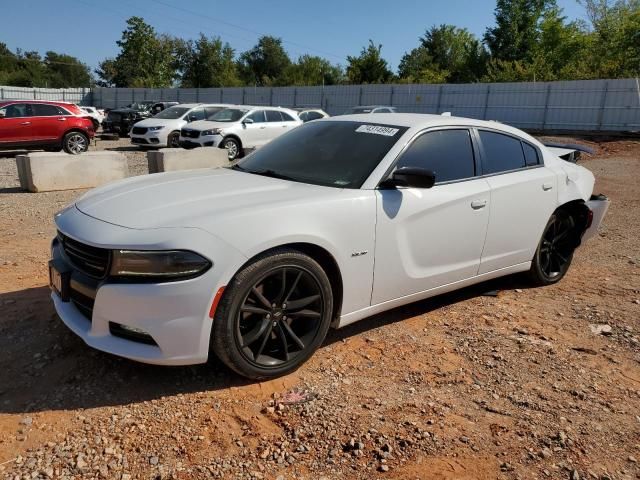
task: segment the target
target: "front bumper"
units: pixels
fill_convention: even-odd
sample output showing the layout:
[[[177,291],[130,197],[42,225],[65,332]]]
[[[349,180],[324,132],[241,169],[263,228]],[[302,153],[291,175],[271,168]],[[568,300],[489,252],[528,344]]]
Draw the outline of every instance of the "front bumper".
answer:
[[[186,137],[180,136],[179,141],[181,146],[185,148],[210,147],[218,147],[222,140],[222,136],[218,135],[213,135],[211,136],[201,136],[197,138]]]
[[[167,365],[187,365],[207,362],[212,321],[209,312],[215,293],[232,274],[234,262],[243,263],[246,259],[216,237],[198,229],[158,229],[151,231],[128,229],[97,220],[82,213],[74,207],[56,219],[59,230],[65,235],[79,242],[99,248],[165,249],[176,248],[190,249],[208,257],[214,262],[214,266],[199,277],[181,281],[157,283],[127,283],[108,278],[91,278],[74,265],[64,252],[58,239],[52,242],[52,259],[59,264],[64,264],[71,270],[70,301],[65,301],[53,290],[51,295],[56,311],[64,323],[89,346],[105,352],[145,363]],[[144,331],[152,341],[144,341],[124,335],[116,326],[132,327]],[[111,239],[119,239],[120,246],[110,244]],[[95,239],[103,240],[99,245]]]

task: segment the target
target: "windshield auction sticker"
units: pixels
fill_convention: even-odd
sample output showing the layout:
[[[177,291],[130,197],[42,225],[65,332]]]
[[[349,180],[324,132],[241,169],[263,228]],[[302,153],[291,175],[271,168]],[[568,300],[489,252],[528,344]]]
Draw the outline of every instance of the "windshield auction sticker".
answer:
[[[387,136],[394,136],[400,129],[394,128],[375,125],[361,125],[354,131],[361,133],[366,133]]]

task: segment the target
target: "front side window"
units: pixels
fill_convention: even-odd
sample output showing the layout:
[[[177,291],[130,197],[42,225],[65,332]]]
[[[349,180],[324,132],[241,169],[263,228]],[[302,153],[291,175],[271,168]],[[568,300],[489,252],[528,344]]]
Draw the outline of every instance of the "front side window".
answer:
[[[255,123],[263,123],[266,121],[265,118],[265,111],[263,110],[259,110],[250,114],[247,118],[249,118],[254,121],[252,122]]]
[[[407,127],[380,125],[358,122],[348,122],[332,121],[330,122],[313,122],[307,123],[270,142],[233,167],[237,170],[300,182],[340,188],[360,188],[373,170],[407,130]]]
[[[503,134],[494,132],[480,130],[479,133],[483,149],[482,166],[484,175],[492,174],[524,168],[525,164],[525,159],[520,139]]]
[[[240,120],[247,112],[248,110],[227,108],[219,111],[209,118],[207,120],[218,122],[235,122]]]
[[[5,118],[13,118],[28,117],[32,116],[32,110],[30,105],[25,103],[17,103],[15,104],[11,104],[1,109],[5,114]]]
[[[64,112],[61,108],[54,105],[48,104],[32,104],[33,116],[52,116],[65,115],[69,115],[69,112]]]
[[[397,167],[418,167],[430,170],[435,174],[435,178],[437,183],[467,179],[475,176],[475,164],[474,153],[470,133],[467,129],[452,129],[450,130],[439,130],[425,133],[412,142],[397,163]]]
[[[205,118],[205,112],[203,108],[199,108],[190,112],[188,116],[188,121],[193,122],[193,121],[204,120]]]
[[[267,110],[266,113],[267,122],[283,122],[281,112],[272,110]]]

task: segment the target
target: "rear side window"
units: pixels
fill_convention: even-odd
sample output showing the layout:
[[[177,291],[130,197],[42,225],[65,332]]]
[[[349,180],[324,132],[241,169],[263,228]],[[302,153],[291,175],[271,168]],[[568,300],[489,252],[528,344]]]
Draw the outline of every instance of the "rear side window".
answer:
[[[540,164],[537,150],[532,146],[528,143],[522,142],[523,152],[524,150],[526,166],[534,166]]]
[[[280,112],[279,111],[267,110],[266,113],[267,122],[282,122],[282,117]]]
[[[484,153],[482,161],[483,174],[493,174],[522,168],[526,165],[523,151],[521,141],[513,137],[498,133],[480,130],[479,133]]]
[[[259,110],[254,112],[247,117],[248,118],[252,119],[254,123],[264,123],[265,121],[265,111],[263,110]]]
[[[63,111],[61,108],[54,105],[48,104],[32,104],[33,114],[35,116],[49,116],[68,115],[68,113]]]
[[[323,114],[322,116],[319,112],[310,111],[312,112],[308,112],[307,121],[314,120],[318,119],[323,118]]]
[[[434,171],[437,183],[466,179],[475,176],[475,165],[473,149],[470,133],[467,129],[452,129],[429,132],[420,136],[412,143],[399,160],[397,167],[418,167]]]
[[[295,120],[292,116],[285,112],[280,112],[281,116],[282,116],[282,120],[286,122],[289,121],[295,121]]]

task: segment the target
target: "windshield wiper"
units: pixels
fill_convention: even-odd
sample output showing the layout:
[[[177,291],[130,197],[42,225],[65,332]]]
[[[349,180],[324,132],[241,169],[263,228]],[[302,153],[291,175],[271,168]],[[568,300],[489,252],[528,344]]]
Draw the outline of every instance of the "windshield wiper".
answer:
[[[272,178],[282,179],[284,180],[297,181],[292,177],[288,176],[275,171],[271,169],[267,169],[263,170],[244,170],[250,173],[260,175]]]

